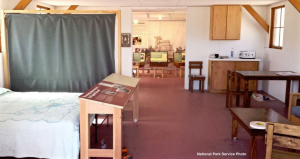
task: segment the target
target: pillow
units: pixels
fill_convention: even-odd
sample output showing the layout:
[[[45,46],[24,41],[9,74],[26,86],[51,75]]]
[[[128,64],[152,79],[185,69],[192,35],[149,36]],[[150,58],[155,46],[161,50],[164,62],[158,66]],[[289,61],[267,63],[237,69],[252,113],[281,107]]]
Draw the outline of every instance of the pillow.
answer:
[[[4,88],[0,87],[0,95],[7,93],[7,92],[11,92],[11,90]]]

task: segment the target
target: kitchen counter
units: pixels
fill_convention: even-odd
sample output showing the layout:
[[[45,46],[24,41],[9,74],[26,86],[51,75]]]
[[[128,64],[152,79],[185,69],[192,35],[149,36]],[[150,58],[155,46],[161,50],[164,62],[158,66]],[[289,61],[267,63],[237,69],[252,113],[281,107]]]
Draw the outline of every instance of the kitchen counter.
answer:
[[[208,60],[213,61],[261,61],[261,59],[247,59],[233,58],[234,59],[228,58],[224,59],[216,58],[208,58]]]

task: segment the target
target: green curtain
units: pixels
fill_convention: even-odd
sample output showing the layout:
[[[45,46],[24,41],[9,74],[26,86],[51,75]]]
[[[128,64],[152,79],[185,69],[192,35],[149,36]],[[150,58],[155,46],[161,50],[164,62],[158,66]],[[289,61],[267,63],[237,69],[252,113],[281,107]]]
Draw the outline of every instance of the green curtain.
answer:
[[[115,71],[114,51],[115,31],[115,14],[73,14],[69,15],[57,14],[6,14],[7,24],[8,44],[11,90],[23,92],[28,91],[53,92],[84,92],[96,84]]]

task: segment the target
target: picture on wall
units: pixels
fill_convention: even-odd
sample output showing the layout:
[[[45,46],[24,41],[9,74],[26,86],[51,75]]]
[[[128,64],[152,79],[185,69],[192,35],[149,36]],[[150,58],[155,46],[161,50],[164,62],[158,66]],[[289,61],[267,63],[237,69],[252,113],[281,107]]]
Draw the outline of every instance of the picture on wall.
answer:
[[[143,45],[143,41],[142,36],[135,36],[131,39],[133,39],[132,42],[133,45]]]
[[[131,41],[130,38],[131,40],[130,33],[121,33],[121,47],[130,47],[130,46]]]

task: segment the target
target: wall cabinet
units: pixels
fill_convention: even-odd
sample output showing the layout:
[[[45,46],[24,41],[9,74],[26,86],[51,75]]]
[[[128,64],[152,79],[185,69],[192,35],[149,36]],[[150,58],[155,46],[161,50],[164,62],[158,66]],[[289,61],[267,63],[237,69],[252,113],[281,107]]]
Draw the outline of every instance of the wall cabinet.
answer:
[[[227,81],[227,70],[236,71],[257,71],[258,69],[259,62],[257,61],[213,61],[209,60],[208,84],[208,88],[209,92],[214,93],[226,93]],[[257,89],[257,81],[255,81],[251,80],[250,82],[249,80],[249,90],[253,90],[256,91]],[[244,86],[244,82],[241,78],[241,90],[243,90]]]
[[[240,38],[241,24],[241,12],[242,6],[240,5],[225,6],[221,5],[222,6],[211,6],[210,25],[210,40],[239,40]]]

